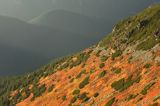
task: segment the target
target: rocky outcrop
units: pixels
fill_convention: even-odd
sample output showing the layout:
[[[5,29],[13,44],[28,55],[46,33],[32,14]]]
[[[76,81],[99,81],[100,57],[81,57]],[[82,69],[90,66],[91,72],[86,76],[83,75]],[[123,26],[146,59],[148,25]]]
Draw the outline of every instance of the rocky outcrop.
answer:
[[[160,37],[160,28],[158,29],[154,32],[154,36],[156,37]]]
[[[138,25],[137,28],[140,29],[145,27],[149,22],[148,20],[141,20]]]

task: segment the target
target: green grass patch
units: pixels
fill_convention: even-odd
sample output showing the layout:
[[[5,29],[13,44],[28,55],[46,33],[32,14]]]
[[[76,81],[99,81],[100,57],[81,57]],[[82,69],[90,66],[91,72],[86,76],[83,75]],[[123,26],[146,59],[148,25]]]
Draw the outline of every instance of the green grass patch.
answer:
[[[153,38],[150,38],[143,42],[138,45],[137,44],[136,50],[148,50],[152,48],[158,43],[155,38],[151,37]]]

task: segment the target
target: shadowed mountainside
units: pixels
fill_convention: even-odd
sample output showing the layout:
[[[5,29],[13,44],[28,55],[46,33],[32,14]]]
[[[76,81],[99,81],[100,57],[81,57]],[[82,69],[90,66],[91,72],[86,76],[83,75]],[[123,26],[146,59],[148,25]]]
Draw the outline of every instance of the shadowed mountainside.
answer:
[[[30,61],[34,60],[31,58],[35,57],[35,53],[38,56],[42,56],[48,59],[55,58],[69,54],[77,51],[87,47],[92,44],[95,40],[93,36],[84,36],[74,33],[61,30],[55,30],[55,29],[42,26],[32,25],[34,24],[29,24],[20,20],[3,16],[0,16],[0,40],[1,44],[5,46],[5,45],[12,46],[11,51],[7,51],[6,56],[8,52],[15,53],[16,50],[16,55],[11,55],[10,54],[11,58],[4,58],[0,60],[5,62],[1,65],[0,70],[2,70],[9,72],[11,72],[15,71],[16,74],[20,71],[20,67],[24,66],[26,66],[22,68],[21,67],[22,73],[24,68],[25,71],[29,69],[33,70],[35,65],[38,63],[32,64],[30,63],[33,63],[28,61],[30,56]],[[17,55],[23,55],[25,63],[21,62],[21,64],[12,64],[12,62],[17,61],[22,61],[22,57],[19,58],[15,57]],[[45,63],[43,59],[39,59],[40,64],[41,63]],[[19,48],[26,51],[26,54],[22,51],[21,50],[17,50],[17,48]],[[4,49],[2,45],[1,49]],[[28,59],[26,62],[25,59]],[[9,62],[10,59],[11,65]],[[4,55],[4,51],[2,51]],[[4,61],[8,61],[8,63],[6,62]],[[5,68],[3,67],[8,66]],[[33,67],[33,68],[30,67],[34,66]],[[14,48],[15,50],[12,49]],[[6,70],[3,69],[8,69]],[[2,76],[1,72],[0,73]]]
[[[0,76],[6,76],[24,74],[28,72],[30,72],[34,69],[35,69],[48,62],[50,60],[45,57],[35,53],[27,51],[17,48],[7,46],[3,45],[0,45],[1,54],[0,57]]]
[[[67,31],[76,33],[84,36],[92,36],[94,38],[96,38],[96,37],[100,39],[104,33],[105,33],[107,28],[104,29],[104,26],[107,22],[105,22],[105,20],[92,19],[89,17],[82,14],[77,13],[63,10],[52,10],[48,12],[37,17],[30,21],[30,23],[38,25],[41,25],[51,27],[55,29]],[[108,21],[108,26],[110,24]],[[96,40],[98,39],[94,39]]]

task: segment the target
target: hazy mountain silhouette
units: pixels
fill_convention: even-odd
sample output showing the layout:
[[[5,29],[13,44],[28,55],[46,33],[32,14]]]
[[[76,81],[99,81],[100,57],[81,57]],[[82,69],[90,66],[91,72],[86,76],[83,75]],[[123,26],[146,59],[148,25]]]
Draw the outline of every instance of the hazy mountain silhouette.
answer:
[[[99,34],[97,33],[102,32],[102,29],[100,24],[97,20],[93,20],[89,17],[81,14],[67,11],[63,10],[53,10],[41,15],[40,16],[35,18],[32,21],[31,19],[31,23],[39,25],[42,25],[54,28],[55,29],[67,31],[72,32],[79,34],[85,35],[94,36],[94,34]]]
[[[14,65],[14,73],[18,73],[19,72],[18,68],[21,68],[21,70],[21,71],[30,69],[34,68],[35,65],[40,63],[44,63],[44,59],[40,60],[42,59],[37,56],[43,56],[48,58],[49,59],[57,58],[57,57],[66,55],[77,51],[87,47],[94,42],[94,36],[83,36],[78,34],[65,31],[61,30],[55,30],[52,28],[34,25],[33,24],[29,24],[20,20],[3,16],[0,16],[0,40],[1,44],[6,45],[12,46],[11,51],[8,53],[13,54],[10,59],[11,63],[10,65],[8,62],[4,62],[2,66],[13,67]],[[33,64],[29,63],[24,63],[27,62],[32,61],[32,57],[34,57],[35,55],[35,58],[39,58],[38,62],[36,63],[35,64],[33,60]],[[21,48],[26,51],[26,54],[22,52],[20,51],[22,50],[17,50],[17,48]],[[22,59],[21,67],[18,64],[21,59]],[[0,61],[5,61],[8,58],[4,58]],[[0,67],[0,70],[4,70],[6,68]],[[4,53],[9,51],[5,50],[1,50],[5,52]],[[13,69],[11,70],[8,69],[8,71],[13,71]],[[26,58],[29,60],[25,61],[25,59]],[[13,61],[17,64],[12,64],[14,62],[11,61]],[[16,56],[22,56],[18,58]],[[2,46],[1,48],[6,48]],[[29,55],[27,51],[31,52],[29,53]],[[33,54],[31,53],[37,53],[35,54],[31,55]],[[24,60],[21,58],[24,57]],[[16,53],[18,55],[14,55]],[[18,67],[17,72],[16,69]],[[10,50],[9,47],[8,50]],[[27,67],[22,67],[25,66]]]

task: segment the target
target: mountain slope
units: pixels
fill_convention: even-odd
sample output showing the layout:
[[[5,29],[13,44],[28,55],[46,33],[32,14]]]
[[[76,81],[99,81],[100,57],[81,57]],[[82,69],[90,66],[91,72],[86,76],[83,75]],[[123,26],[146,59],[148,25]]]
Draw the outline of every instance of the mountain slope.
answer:
[[[160,5],[159,4],[151,6],[135,16],[127,18],[116,25],[112,32],[97,44],[76,54],[63,58],[54,62],[52,62],[33,73],[20,77],[9,79],[3,79],[0,84],[4,85],[4,81],[5,82],[9,83],[5,85],[7,87],[8,92],[4,92],[3,88],[0,89],[2,97],[2,105],[15,104],[18,106],[35,106],[39,105],[44,106],[44,105],[51,106],[69,106],[76,105],[89,106],[87,105],[96,106],[138,106],[159,106],[160,102],[160,44],[159,46],[160,38]],[[8,84],[12,83],[12,85],[8,85]],[[15,82],[13,83],[13,79]]]

